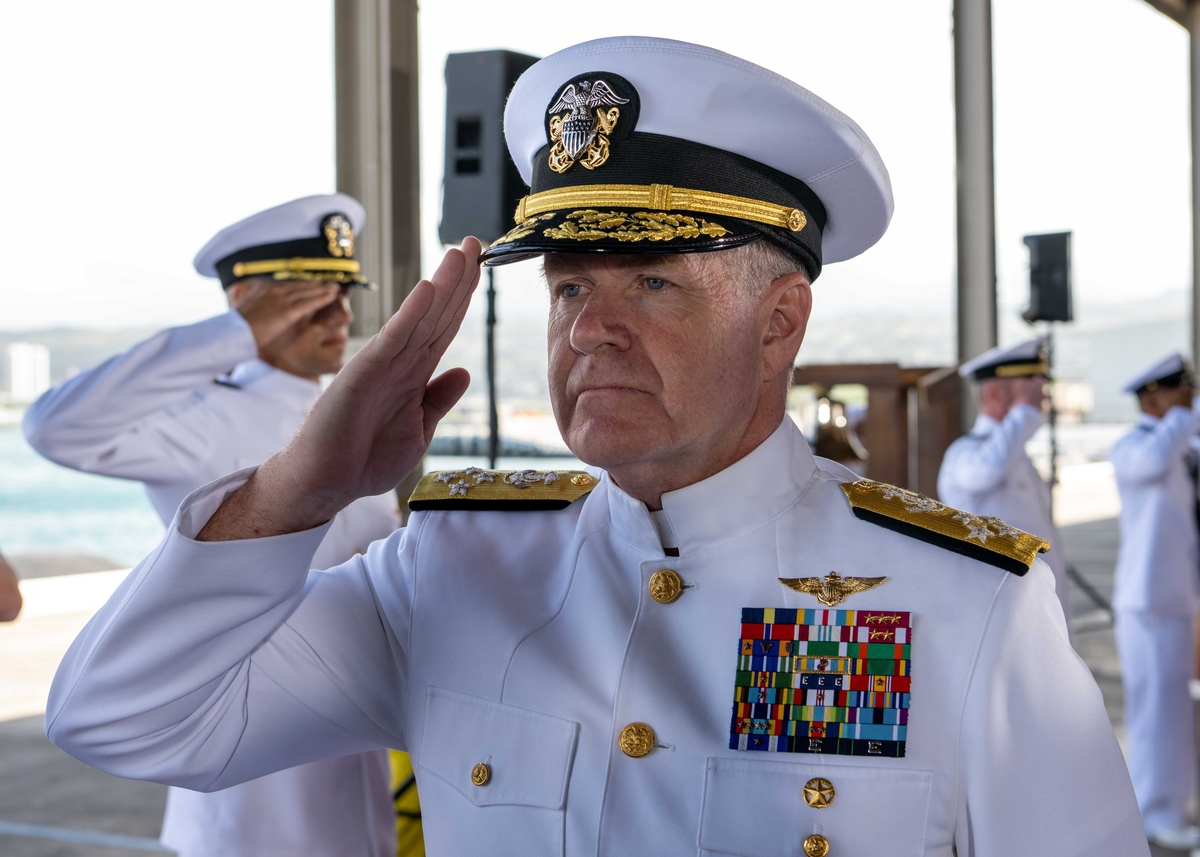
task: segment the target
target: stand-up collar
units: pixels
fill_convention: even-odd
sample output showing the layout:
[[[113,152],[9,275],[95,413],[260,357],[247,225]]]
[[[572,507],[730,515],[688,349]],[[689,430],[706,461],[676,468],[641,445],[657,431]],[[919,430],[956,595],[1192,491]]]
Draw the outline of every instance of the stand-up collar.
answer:
[[[702,481],[662,496],[662,505],[682,556],[692,554],[753,529],[776,517],[797,500],[815,471],[816,465],[805,439],[790,418],[785,417],[780,426],[758,447],[726,469]],[[652,553],[662,554],[661,542],[647,507],[624,492],[605,475],[610,518],[618,535],[631,544]]]
[[[306,411],[312,406],[320,392],[320,384],[280,370],[255,357],[237,365],[229,375],[229,380],[244,390],[253,390],[254,394],[278,399]]]

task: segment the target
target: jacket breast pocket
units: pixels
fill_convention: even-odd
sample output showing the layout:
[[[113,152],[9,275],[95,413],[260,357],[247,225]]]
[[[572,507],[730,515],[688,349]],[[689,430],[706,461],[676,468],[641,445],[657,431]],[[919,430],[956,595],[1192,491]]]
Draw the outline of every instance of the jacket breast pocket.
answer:
[[[845,764],[798,763],[716,757],[708,759],[698,845],[702,855],[738,855],[742,857],[804,857],[806,840],[810,840],[814,854],[820,854],[821,841],[809,837],[824,837],[830,855],[888,855],[892,857],[915,857],[924,853],[926,820],[932,781],[932,771]]]
[[[579,728],[576,722],[461,693],[429,686],[417,765],[434,778],[424,777],[419,785],[427,844],[431,853],[509,854],[506,848],[519,846],[519,855],[562,853],[566,795]]]

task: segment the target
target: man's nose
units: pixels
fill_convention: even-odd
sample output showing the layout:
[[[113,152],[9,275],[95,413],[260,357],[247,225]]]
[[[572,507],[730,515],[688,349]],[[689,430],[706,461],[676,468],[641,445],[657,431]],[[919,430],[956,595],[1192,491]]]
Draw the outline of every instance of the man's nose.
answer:
[[[613,348],[619,351],[627,350],[632,342],[628,304],[619,296],[596,290],[587,297],[583,307],[571,324],[570,343],[573,349],[579,353],[592,354],[607,348]]]
[[[349,297],[345,290],[342,290],[332,302],[320,311],[320,319],[326,326],[337,327],[350,324],[354,318]]]

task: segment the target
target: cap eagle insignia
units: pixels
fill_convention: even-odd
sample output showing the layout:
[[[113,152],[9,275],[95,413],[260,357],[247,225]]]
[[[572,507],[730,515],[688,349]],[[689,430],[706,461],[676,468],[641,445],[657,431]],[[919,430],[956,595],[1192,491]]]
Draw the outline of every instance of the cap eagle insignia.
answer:
[[[328,244],[329,255],[336,258],[352,258],[355,252],[353,227],[350,221],[345,215],[338,213],[329,216],[322,222],[322,230]]]
[[[887,576],[865,578],[840,576],[836,571],[832,571],[824,578],[812,577],[788,579],[779,577],[780,582],[789,588],[802,593],[814,595],[821,604],[832,607],[842,602],[848,595],[873,589],[887,580]]]
[[[609,136],[615,128],[620,114],[617,106],[628,103],[629,99],[619,97],[605,80],[599,79],[593,82],[585,80],[567,85],[547,113],[558,114],[562,111],[570,111],[561,115],[553,115],[549,122],[550,136],[553,144],[549,157],[549,167],[557,173],[563,173],[577,161],[586,169],[593,170],[605,163],[609,155]]]

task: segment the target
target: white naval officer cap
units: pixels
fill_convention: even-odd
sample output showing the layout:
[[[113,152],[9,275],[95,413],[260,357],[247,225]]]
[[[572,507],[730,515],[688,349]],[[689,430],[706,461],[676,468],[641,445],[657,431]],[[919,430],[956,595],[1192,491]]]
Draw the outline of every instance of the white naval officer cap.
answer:
[[[1043,336],[1012,346],[1000,346],[994,347],[963,363],[957,371],[962,378],[971,377],[977,381],[993,378],[1048,376],[1049,372],[1047,339]]]
[[[245,277],[264,276],[279,280],[319,280],[339,282],[347,285],[370,286],[355,255],[355,238],[365,224],[365,210],[357,200],[343,193],[304,197],[261,211],[222,229],[207,242],[194,258],[194,267],[202,276],[219,278],[224,288]]]
[[[1181,353],[1176,352],[1148,367],[1126,382],[1121,392],[1130,393],[1150,392],[1161,387],[1177,387],[1183,384],[1193,383],[1190,365]]]
[[[823,264],[852,258],[875,244],[887,229],[894,207],[889,175],[874,145],[854,122],[805,88],[750,62],[707,47],[662,38],[620,37],[589,41],[552,54],[528,68],[513,87],[504,115],[508,150],[531,192],[517,205],[515,227],[482,255],[487,264],[499,264],[548,252],[683,253],[722,249],[765,238],[798,256],[814,279]]]

